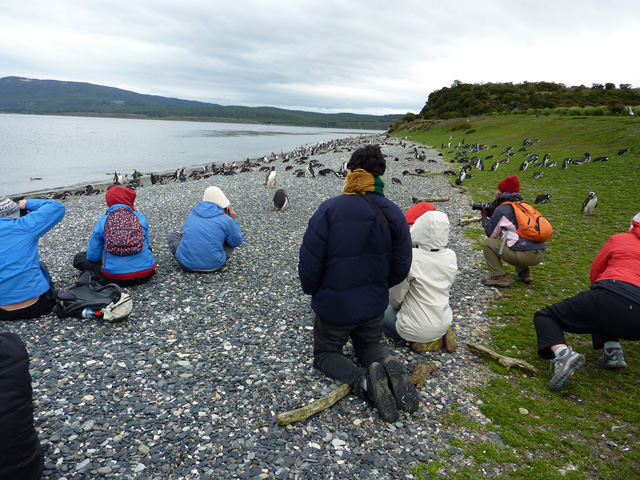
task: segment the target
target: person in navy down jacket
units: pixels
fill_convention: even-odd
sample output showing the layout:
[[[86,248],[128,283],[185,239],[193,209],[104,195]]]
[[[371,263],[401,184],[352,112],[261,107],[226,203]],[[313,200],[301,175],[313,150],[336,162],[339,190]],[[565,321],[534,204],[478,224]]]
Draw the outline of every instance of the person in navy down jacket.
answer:
[[[100,282],[105,283],[115,283],[121,286],[126,286],[145,282],[155,273],[156,263],[152,252],[149,246],[149,225],[144,215],[134,209],[136,194],[134,190],[121,186],[111,186],[105,194],[105,200],[108,208],[106,214],[99,218],[92,233],[86,252],[81,252],[75,255],[73,263],[74,267],[82,271],[90,271],[97,275]],[[105,225],[109,214],[119,208],[124,208],[133,211],[144,231],[144,242],[141,251],[130,255],[120,256],[106,251],[105,244]]]
[[[170,250],[184,270],[195,272],[211,272],[221,270],[231,256],[234,249],[241,245],[243,239],[236,213],[230,206],[230,202],[219,187],[211,186],[205,190],[202,201],[195,206],[187,218],[183,227],[183,234],[171,231],[167,236],[167,240]]]
[[[34,410],[28,353],[20,337],[12,333],[0,333],[0,480],[36,480],[41,478],[44,465],[44,455],[34,425]]]
[[[303,291],[312,296],[311,305],[315,314],[314,327],[314,366],[329,376],[349,384],[356,395],[373,403],[384,420],[392,422],[398,418],[397,407],[414,413],[418,407],[418,395],[398,357],[393,357],[381,343],[383,315],[388,305],[388,289],[406,278],[412,262],[412,247],[408,224],[400,208],[384,196],[384,183],[381,178],[386,169],[386,163],[379,146],[370,145],[356,150],[346,166],[349,170],[342,194],[324,201],[310,219],[300,250],[299,275]],[[343,348],[351,337],[358,365],[344,355]]]
[[[17,203],[8,198],[0,198],[0,320],[30,319],[50,313],[55,305],[56,292],[47,269],[40,261],[38,249],[38,242],[41,237],[55,226],[65,215],[65,206],[57,201],[36,199],[22,200]],[[20,216],[20,210],[31,213]]]
[[[591,334],[593,349],[603,349],[595,362],[601,367],[613,370],[627,368],[619,339],[632,340],[640,340],[640,212],[631,220],[631,227],[628,232],[612,235],[595,257],[591,266],[590,276],[591,286],[589,290],[555,304],[546,307],[534,313],[534,323],[537,335],[538,353],[541,358],[552,360],[555,372],[548,384],[548,388],[553,391],[561,390],[573,376],[574,372],[583,366],[586,358],[567,346],[563,332],[583,334]]]

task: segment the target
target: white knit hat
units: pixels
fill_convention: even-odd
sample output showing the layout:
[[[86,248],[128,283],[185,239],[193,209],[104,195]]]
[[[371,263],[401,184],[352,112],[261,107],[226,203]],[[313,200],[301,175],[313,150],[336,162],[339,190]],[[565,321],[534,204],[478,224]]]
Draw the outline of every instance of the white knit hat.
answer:
[[[633,228],[633,222],[640,222],[640,211],[639,213],[635,215],[635,216],[632,220],[630,228],[631,231]]]
[[[8,197],[0,197],[0,217],[6,217],[10,218],[15,219],[19,218],[20,210],[19,205]]]
[[[215,203],[222,208],[226,208],[231,204],[219,187],[211,186],[205,189],[203,197],[203,201]]]

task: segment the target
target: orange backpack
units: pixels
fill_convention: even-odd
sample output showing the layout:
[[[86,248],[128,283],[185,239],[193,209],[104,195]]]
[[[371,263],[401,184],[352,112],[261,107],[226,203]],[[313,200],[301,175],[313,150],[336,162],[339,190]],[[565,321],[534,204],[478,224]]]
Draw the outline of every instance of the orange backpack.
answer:
[[[545,242],[552,236],[553,232],[551,224],[532,206],[522,201],[503,202],[512,206],[515,213],[517,225],[517,234],[522,237],[538,243]]]

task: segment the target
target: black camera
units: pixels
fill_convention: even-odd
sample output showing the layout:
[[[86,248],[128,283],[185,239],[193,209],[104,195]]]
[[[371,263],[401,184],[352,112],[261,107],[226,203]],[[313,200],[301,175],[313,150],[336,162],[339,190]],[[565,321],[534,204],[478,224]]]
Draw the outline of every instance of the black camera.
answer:
[[[493,204],[494,203],[476,203],[472,204],[472,209],[475,210],[480,210],[480,211],[484,209],[484,210],[488,211],[492,208]]]

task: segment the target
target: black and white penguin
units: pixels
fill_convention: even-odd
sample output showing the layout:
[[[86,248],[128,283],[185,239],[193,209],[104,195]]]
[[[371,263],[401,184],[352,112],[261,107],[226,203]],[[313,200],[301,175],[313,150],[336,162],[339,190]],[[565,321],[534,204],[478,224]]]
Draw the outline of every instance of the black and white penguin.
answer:
[[[533,174],[533,178],[536,179],[538,179],[542,177],[543,176],[543,172],[536,172]]]
[[[284,189],[278,189],[275,193],[273,198],[274,208],[277,210],[283,211],[289,206],[289,202],[288,197]]]
[[[524,160],[520,166],[519,169],[519,171],[525,171],[527,169],[528,165],[529,164],[527,160]]]
[[[618,155],[623,155],[629,152],[629,149],[627,148],[623,149],[622,149],[618,151]]]
[[[315,178],[315,173],[311,163],[310,161],[307,165],[306,170],[311,176],[313,178]]]
[[[581,210],[584,215],[588,215],[592,213],[593,211],[597,206],[598,200],[596,195],[595,192],[590,192],[588,196],[585,200],[582,207],[582,210]]]
[[[88,184],[90,185],[86,185],[84,191],[85,195],[90,195],[93,193],[94,193],[95,188],[94,187],[92,184]]]
[[[401,180],[395,177],[392,177],[392,183],[395,184],[402,184]]]
[[[572,162],[572,158],[570,157],[568,157],[564,159],[562,163],[562,169],[568,169],[568,167]]]
[[[122,175],[117,173],[118,172],[114,172],[113,184],[116,185],[122,185],[123,181],[123,179]]]
[[[546,203],[548,203],[552,195],[550,194],[540,194],[542,195],[538,195],[535,200],[535,204]]]
[[[275,185],[277,180],[277,176],[275,168],[275,166],[272,166],[271,169],[267,175],[266,180],[266,184],[268,189],[274,188]]]

